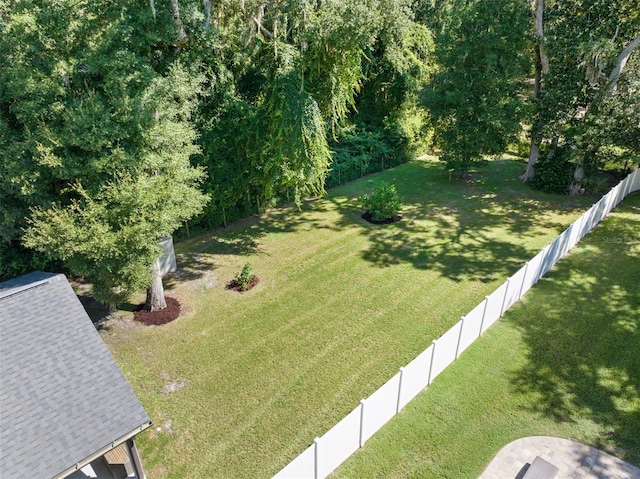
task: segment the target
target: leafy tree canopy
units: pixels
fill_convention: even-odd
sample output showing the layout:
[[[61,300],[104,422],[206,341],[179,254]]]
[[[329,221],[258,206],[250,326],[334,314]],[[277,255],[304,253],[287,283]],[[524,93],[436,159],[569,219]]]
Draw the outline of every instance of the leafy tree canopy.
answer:
[[[131,292],[150,283],[150,265],[159,252],[158,240],[176,229],[182,221],[199,212],[207,198],[197,189],[205,172],[190,166],[189,157],[197,152],[196,133],[190,121],[202,80],[176,61],[153,61],[172,37],[163,34],[172,19],[154,20],[149,10],[140,10],[135,2],[24,2],[18,2],[3,24],[0,45],[3,68],[0,74],[0,110],[3,133],[3,175],[0,181],[3,221],[2,239],[5,244],[21,237],[24,245],[63,260],[72,271],[92,279],[98,297],[111,303],[123,300]]]

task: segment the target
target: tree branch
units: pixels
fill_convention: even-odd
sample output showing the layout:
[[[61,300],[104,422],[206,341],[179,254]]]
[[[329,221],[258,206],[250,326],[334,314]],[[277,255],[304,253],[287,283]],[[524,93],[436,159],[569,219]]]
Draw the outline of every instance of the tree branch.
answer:
[[[256,24],[258,28],[258,33],[265,32],[269,38],[273,40],[275,38],[274,36],[270,31],[263,27],[259,19],[255,17],[251,17]]]
[[[608,95],[612,93],[615,89],[618,80],[623,71],[630,56],[633,51],[640,43],[640,32],[623,50],[619,55],[616,62],[616,65],[609,76],[606,88],[606,94]]]

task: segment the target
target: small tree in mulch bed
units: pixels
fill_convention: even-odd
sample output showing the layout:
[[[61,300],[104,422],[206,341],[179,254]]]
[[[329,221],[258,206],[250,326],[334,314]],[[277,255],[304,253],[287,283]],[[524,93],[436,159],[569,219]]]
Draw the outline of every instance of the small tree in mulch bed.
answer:
[[[251,267],[249,263],[246,263],[240,273],[236,274],[233,279],[227,285],[227,289],[236,291],[240,292],[244,292],[249,290],[253,288],[259,282],[259,278],[253,273]]]
[[[134,320],[142,323],[146,325],[162,325],[170,322],[174,320],[179,316],[180,310],[180,303],[175,299],[170,297],[166,297],[167,307],[161,310],[151,311],[144,309],[144,305],[141,305],[139,309],[134,312]]]
[[[379,224],[391,223],[401,219],[400,212],[402,205],[402,200],[398,194],[394,185],[386,183],[382,183],[369,195],[363,195],[359,197],[359,201],[365,210],[362,215],[362,218],[372,223]]]

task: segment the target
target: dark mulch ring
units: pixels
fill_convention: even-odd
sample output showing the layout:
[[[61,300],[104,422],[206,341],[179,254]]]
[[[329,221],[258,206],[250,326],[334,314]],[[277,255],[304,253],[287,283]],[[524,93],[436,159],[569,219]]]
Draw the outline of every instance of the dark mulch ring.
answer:
[[[256,275],[247,283],[247,287],[244,291],[240,284],[236,280],[232,280],[226,284],[226,289],[242,293],[243,292],[250,290],[254,287],[259,283],[259,279]]]
[[[134,311],[134,320],[142,323],[148,326],[151,325],[161,325],[166,324],[174,320],[179,316],[180,310],[180,304],[176,299],[169,297],[165,297],[167,308],[153,312],[142,309],[145,305],[141,305],[138,310]]]
[[[390,224],[401,220],[403,215],[396,215],[396,216],[380,220],[373,219],[372,215],[366,210],[361,214],[361,218],[365,220],[370,223],[379,225],[380,224]]]

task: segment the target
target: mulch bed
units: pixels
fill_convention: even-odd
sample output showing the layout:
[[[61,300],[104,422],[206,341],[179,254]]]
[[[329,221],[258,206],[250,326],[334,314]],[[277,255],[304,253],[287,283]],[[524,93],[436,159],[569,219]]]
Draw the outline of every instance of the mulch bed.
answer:
[[[169,297],[165,297],[167,308],[153,312],[142,309],[144,308],[144,304],[139,307],[138,310],[134,311],[134,320],[142,323],[148,326],[151,325],[161,325],[166,324],[174,320],[179,316],[180,310],[180,303],[175,298]]]
[[[242,293],[252,289],[254,287],[259,283],[259,279],[256,275],[247,283],[247,287],[244,291],[238,281],[232,280],[226,285],[226,289]]]
[[[375,220],[369,212],[369,210],[365,211],[361,214],[361,218],[365,220],[370,223],[378,225],[383,224],[390,224],[401,220],[403,215],[399,215],[381,220]]]

